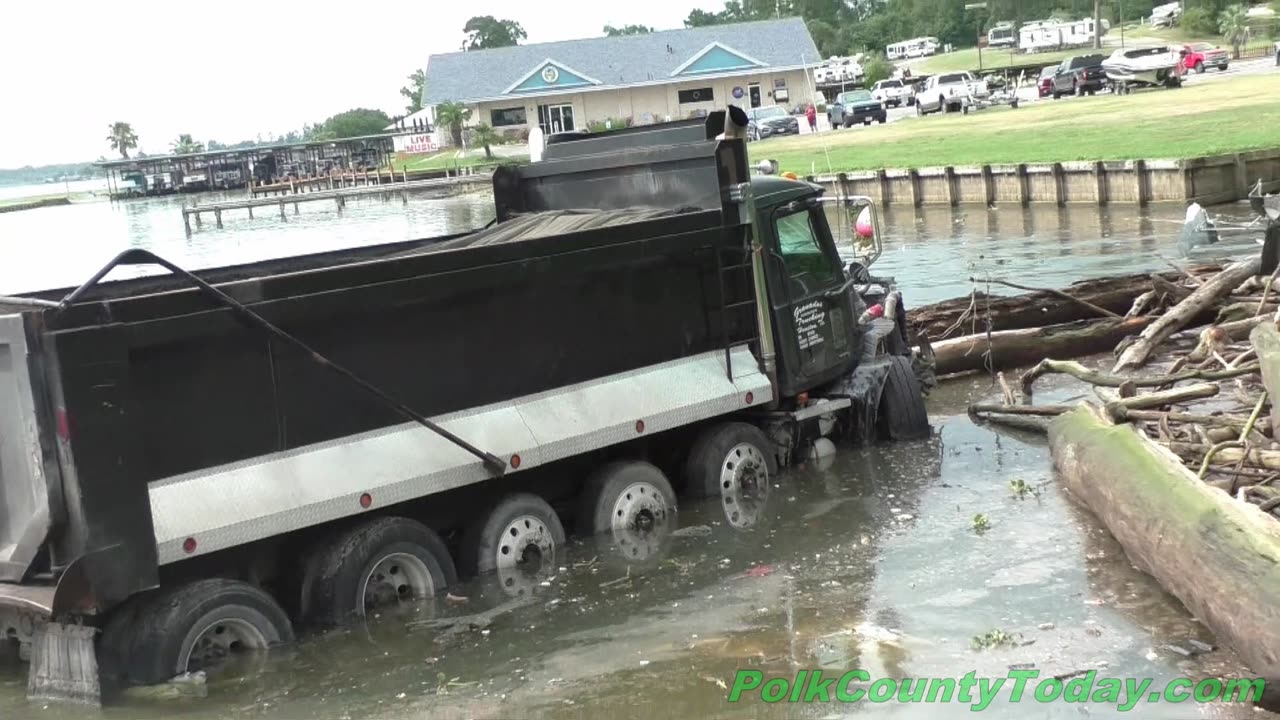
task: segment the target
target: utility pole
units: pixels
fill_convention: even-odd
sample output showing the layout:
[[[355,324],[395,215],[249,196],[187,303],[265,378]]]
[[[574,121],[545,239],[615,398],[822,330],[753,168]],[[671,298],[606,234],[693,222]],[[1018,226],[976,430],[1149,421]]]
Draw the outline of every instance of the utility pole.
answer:
[[[1101,49],[1102,45],[1101,7],[1102,0],[1094,0],[1094,11],[1093,15],[1094,21],[1094,49]]]
[[[982,57],[982,20],[979,13],[974,13],[977,18],[976,23],[976,41],[978,53],[979,71],[980,74],[983,68]],[[975,10],[984,9],[988,6],[986,1],[969,3],[964,6],[964,10]]]

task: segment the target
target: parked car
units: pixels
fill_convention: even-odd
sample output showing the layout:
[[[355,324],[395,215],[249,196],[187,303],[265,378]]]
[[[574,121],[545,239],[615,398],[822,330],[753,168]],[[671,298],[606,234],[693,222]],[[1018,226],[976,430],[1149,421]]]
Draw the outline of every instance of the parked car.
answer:
[[[887,114],[884,103],[876,99],[871,92],[864,89],[844,92],[839,94],[834,102],[828,106],[828,117],[832,127],[836,128],[842,126],[847,128],[858,122],[869,126],[873,120],[882,124],[887,121]]]
[[[1183,72],[1193,70],[1197,73],[1203,73],[1209,67],[1216,67],[1221,71],[1227,70],[1229,66],[1229,56],[1227,51],[1211,43],[1205,42],[1183,45],[1181,52]]]
[[[1065,59],[1057,68],[1052,81],[1052,93],[1055,100],[1064,95],[1082,95],[1086,93],[1092,95],[1106,86],[1107,76],[1101,64],[1107,58],[1101,54],[1088,54]]]
[[[753,139],[759,140],[774,136],[799,133],[799,123],[797,118],[789,113],[784,107],[775,105],[751,109],[748,113],[748,136]]]
[[[1050,96],[1053,90],[1053,78],[1057,71],[1058,65],[1046,67],[1042,69],[1037,83],[1038,97],[1043,98]]]
[[[871,91],[874,98],[886,105],[892,105],[897,107],[914,104],[914,93],[912,85],[897,79],[881,80],[874,84]]]
[[[985,83],[968,72],[958,72],[939,75],[931,77],[917,94],[916,101],[917,114],[922,116],[934,112],[948,112],[965,111],[976,102],[989,99],[990,93]]]

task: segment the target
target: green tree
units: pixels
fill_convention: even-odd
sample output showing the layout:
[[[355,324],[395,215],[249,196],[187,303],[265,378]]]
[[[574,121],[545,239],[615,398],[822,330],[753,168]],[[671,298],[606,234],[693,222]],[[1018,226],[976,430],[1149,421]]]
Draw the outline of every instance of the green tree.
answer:
[[[864,61],[863,65],[864,75],[864,83],[869,86],[875,83],[892,77],[894,70],[894,65],[886,60],[880,53],[872,53],[868,59]]]
[[[512,20],[498,19],[490,15],[473,17],[468,20],[463,29],[467,36],[463,49],[472,50],[514,46],[527,38],[527,34],[520,24]]]
[[[654,32],[653,27],[635,24],[629,24],[621,27],[617,27],[610,25],[605,25],[603,29],[604,34],[611,37],[618,36],[646,34]]]
[[[445,102],[436,106],[435,113],[437,125],[447,127],[450,131],[453,144],[460,147],[462,143],[462,128],[471,115],[471,110],[461,103],[453,102]]]
[[[132,128],[130,123],[124,122],[114,122],[109,127],[109,133],[106,138],[112,149],[120,152],[122,158],[129,159],[128,151],[137,147],[139,138]]]
[[[171,144],[171,153],[178,155],[191,154],[201,152],[204,150],[203,144],[193,140],[192,135],[183,133],[179,135],[178,139]]]
[[[1219,29],[1225,41],[1232,45],[1234,52],[1234,57],[1239,58],[1243,48],[1251,38],[1251,28],[1249,24],[1248,9],[1245,5],[1237,4],[1229,7],[1222,11],[1219,22]]]
[[[383,111],[358,108],[337,114],[324,121],[320,127],[329,137],[320,139],[347,138],[381,134],[387,126],[391,124],[391,118]]]
[[[719,24],[726,22],[722,17],[720,13],[710,12],[699,9],[693,9],[685,19],[684,24],[688,28],[709,26]]]
[[[472,144],[482,146],[485,152],[487,158],[492,158],[491,145],[500,144],[502,139],[500,135],[491,127],[488,124],[480,123],[472,130],[471,137]]]
[[[406,112],[410,114],[420,111],[423,108],[421,100],[424,92],[425,82],[425,74],[423,70],[417,69],[408,78],[409,84],[401,88],[399,93],[407,99]]]
[[[1218,29],[1214,14],[1208,9],[1197,6],[1186,10],[1180,21],[1181,28],[1194,35],[1210,35],[1216,33]]]

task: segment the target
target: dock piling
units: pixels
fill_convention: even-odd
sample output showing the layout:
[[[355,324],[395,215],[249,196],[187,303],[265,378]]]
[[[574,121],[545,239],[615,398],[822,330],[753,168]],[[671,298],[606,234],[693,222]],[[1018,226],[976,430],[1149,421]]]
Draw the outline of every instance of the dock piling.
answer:
[[[219,230],[223,228],[222,217],[221,209],[214,209],[215,216],[216,226]]]
[[[192,234],[190,222],[189,214],[184,210],[183,215],[183,219],[185,232],[188,237]]]

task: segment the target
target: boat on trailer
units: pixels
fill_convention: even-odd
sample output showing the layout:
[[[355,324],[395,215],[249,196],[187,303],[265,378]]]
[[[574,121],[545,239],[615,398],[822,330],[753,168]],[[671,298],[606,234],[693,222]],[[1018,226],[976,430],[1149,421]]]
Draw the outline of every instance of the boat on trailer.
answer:
[[[1157,86],[1176,87],[1181,84],[1181,77],[1178,71],[1180,57],[1178,53],[1167,46],[1118,49],[1101,64],[1108,78],[1121,93],[1133,86]]]

